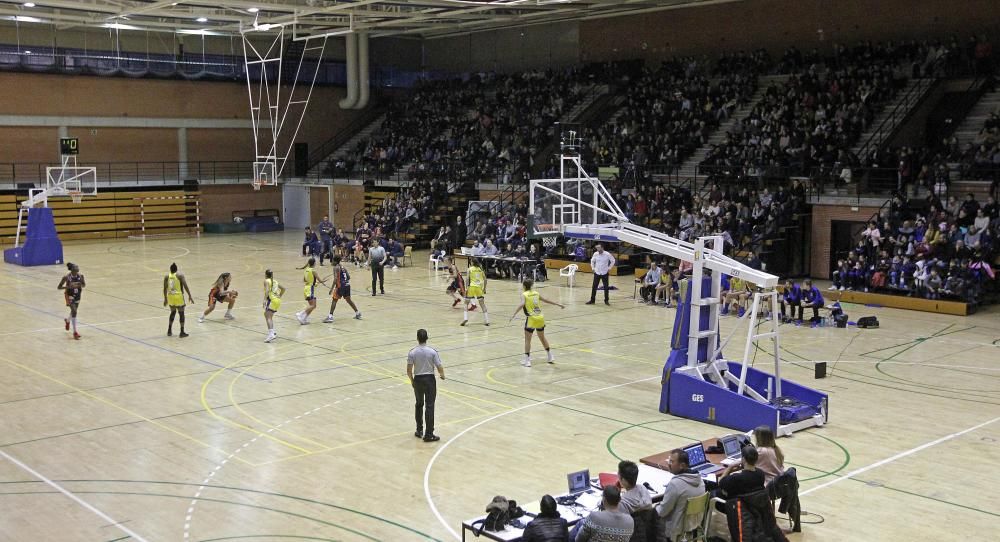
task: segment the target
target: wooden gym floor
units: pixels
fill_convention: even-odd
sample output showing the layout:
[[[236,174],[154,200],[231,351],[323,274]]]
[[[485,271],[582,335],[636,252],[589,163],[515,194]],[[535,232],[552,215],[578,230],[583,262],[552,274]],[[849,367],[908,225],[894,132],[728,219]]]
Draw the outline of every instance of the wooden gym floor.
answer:
[[[525,501],[565,490],[565,473],[576,470],[613,471],[620,457],[633,459],[727,431],[658,413],[659,381],[674,311],[634,303],[632,277],[618,277],[611,307],[586,305],[590,276],[582,274],[573,290],[557,279],[541,285],[542,294],[568,304],[566,310],[544,307],[558,364],[521,368],[521,317],[507,325],[520,291],[513,281],[491,281],[487,294],[493,327],[485,327],[477,311],[466,328],[444,293],[446,274],[427,269],[426,253],[416,253],[413,266],[386,273],[388,295],[372,299],[366,290],[368,271],[352,269],[355,298],[365,317],[357,322],[342,303],[335,324],[321,324],[329,299],[324,295],[310,325],[300,327],[292,314],[301,308],[299,232],[69,244],[65,257],[79,264],[88,281],[80,311],[82,341],[73,341],[62,325],[66,311],[56,285],[65,268],[0,266],[0,421],[0,539],[69,541],[158,540],[453,540],[462,520],[477,514],[496,493]],[[878,315],[883,327],[877,330],[782,327],[783,375],[830,393],[830,424],[779,441],[801,478],[804,531],[790,538],[801,541],[986,539],[1000,517],[992,466],[1000,462],[1000,321],[994,308],[959,317],[847,305],[851,317]],[[405,378],[405,356],[419,327],[427,328],[446,365],[448,380],[439,383],[437,444],[413,438],[412,395]],[[172,261],[186,274],[197,300],[186,316],[190,338],[165,337],[167,312],[161,305],[162,276]],[[277,318],[279,341],[267,345],[260,306],[262,271],[269,266],[289,289]],[[204,325],[196,322],[213,279],[229,270],[241,295],[231,322],[218,309]],[[814,381],[811,360],[837,360],[826,380]],[[738,334],[727,353],[737,357],[743,346]]]

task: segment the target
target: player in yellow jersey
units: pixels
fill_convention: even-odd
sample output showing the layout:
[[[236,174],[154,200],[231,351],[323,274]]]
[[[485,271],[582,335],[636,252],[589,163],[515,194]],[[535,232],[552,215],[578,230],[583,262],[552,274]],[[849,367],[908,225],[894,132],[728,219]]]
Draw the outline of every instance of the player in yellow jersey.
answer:
[[[297,269],[304,270],[303,276],[304,288],[304,298],[307,303],[307,307],[301,311],[297,312],[295,316],[302,326],[308,324],[308,317],[315,309],[317,305],[316,298],[316,289],[318,283],[325,285],[325,281],[317,276],[314,270],[315,262],[315,258],[310,258],[305,266]]]
[[[465,295],[466,304],[463,313],[463,322],[459,325],[464,326],[468,323],[468,312],[470,303],[474,303],[478,301],[482,308],[485,326],[490,326],[488,312],[484,297],[487,283],[487,278],[485,272],[477,258],[471,258],[468,269],[468,280]]]
[[[268,328],[268,333],[265,342],[271,343],[277,336],[274,328],[273,317],[274,313],[280,308],[281,302],[281,298],[286,290],[274,278],[271,269],[265,270],[264,291],[264,299],[263,304],[265,320]]]
[[[518,312],[523,312],[526,317],[524,332],[524,358],[521,363],[525,367],[531,367],[531,358],[530,353],[532,336],[535,330],[547,354],[547,363],[554,363],[554,356],[550,350],[550,346],[544,334],[545,322],[540,303],[541,301],[559,306],[561,309],[565,308],[563,304],[546,299],[533,289],[533,280],[525,279],[522,284],[523,288],[521,304],[516,309],[510,320],[517,316]]]
[[[164,277],[163,288],[164,306],[170,306],[170,312],[167,336],[171,336],[173,323],[177,314],[179,313],[180,327],[180,332],[179,337],[183,338],[188,336],[184,330],[185,320],[184,308],[185,310],[184,293],[186,292],[190,302],[194,304],[193,297],[183,274],[178,273],[178,268],[175,262],[170,265],[170,271],[168,275]]]

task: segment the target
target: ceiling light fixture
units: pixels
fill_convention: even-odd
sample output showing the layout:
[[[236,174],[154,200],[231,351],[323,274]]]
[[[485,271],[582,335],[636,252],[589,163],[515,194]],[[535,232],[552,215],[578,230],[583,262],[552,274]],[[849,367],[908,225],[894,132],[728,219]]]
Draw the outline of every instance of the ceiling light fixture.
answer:
[[[36,4],[32,2],[27,2],[23,3],[24,8],[25,7],[30,8],[36,7]]]
[[[255,7],[251,7],[246,10],[250,13],[257,13],[259,10],[259,8]]]
[[[203,17],[198,17],[195,21],[201,23],[205,23],[209,20],[207,18]]]

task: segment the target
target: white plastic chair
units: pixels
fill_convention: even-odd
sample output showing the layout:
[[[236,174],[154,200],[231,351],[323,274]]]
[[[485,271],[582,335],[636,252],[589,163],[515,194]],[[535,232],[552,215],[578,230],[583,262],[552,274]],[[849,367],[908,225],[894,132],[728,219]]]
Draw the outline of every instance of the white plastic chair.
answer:
[[[429,257],[429,269],[437,270],[441,261],[441,258],[436,258],[435,256],[436,252],[432,251]]]
[[[567,277],[568,286],[572,288],[574,285],[574,281],[575,275],[578,269],[578,264],[570,264],[560,269],[559,273],[560,277]]]

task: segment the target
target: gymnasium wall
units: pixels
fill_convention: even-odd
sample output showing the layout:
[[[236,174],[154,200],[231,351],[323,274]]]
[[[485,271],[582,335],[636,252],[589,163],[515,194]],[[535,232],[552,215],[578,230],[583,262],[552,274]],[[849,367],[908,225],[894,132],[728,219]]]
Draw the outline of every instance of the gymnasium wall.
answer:
[[[233,185],[202,185],[199,190],[201,194],[200,209],[202,223],[227,223],[232,221],[234,211],[276,209],[280,214],[282,210],[282,193],[280,187],[262,187],[260,191],[254,191],[248,183]]]
[[[879,211],[879,207],[857,207],[846,205],[826,205],[814,204],[812,211],[811,244],[811,253],[810,268],[811,276],[816,278],[829,279],[831,248],[832,223],[834,220],[856,222],[866,222]]]
[[[863,0],[746,0],[707,6],[699,6],[620,17],[580,21],[579,31],[580,57],[583,62],[643,57],[656,60],[676,55],[713,54],[722,51],[763,48],[779,53],[791,43],[802,49],[814,47],[824,48],[836,43],[851,44],[859,40],[896,40],[921,36],[935,37],[955,35],[963,42],[971,33],[986,31],[995,37],[1000,26],[1000,11],[995,0],[965,0],[954,2],[935,0],[886,0],[878,2]]]
[[[249,119],[249,102],[245,84],[231,83],[14,73],[0,73],[0,88],[18,89],[0,103],[0,162],[58,161],[58,125],[68,125],[67,135],[80,138],[80,161],[130,162],[137,161],[180,161],[178,128],[186,125],[187,161],[252,161],[254,151]],[[316,87],[297,140],[307,142],[312,150],[350,122],[360,112],[341,110],[336,103],[346,94],[342,88]],[[96,121],[113,126],[87,125]]]
[[[336,228],[340,228],[346,231],[353,231],[353,219],[355,215],[364,208],[365,202],[364,187],[360,185],[339,185],[334,185],[334,201],[335,209],[333,218],[333,222]]]

